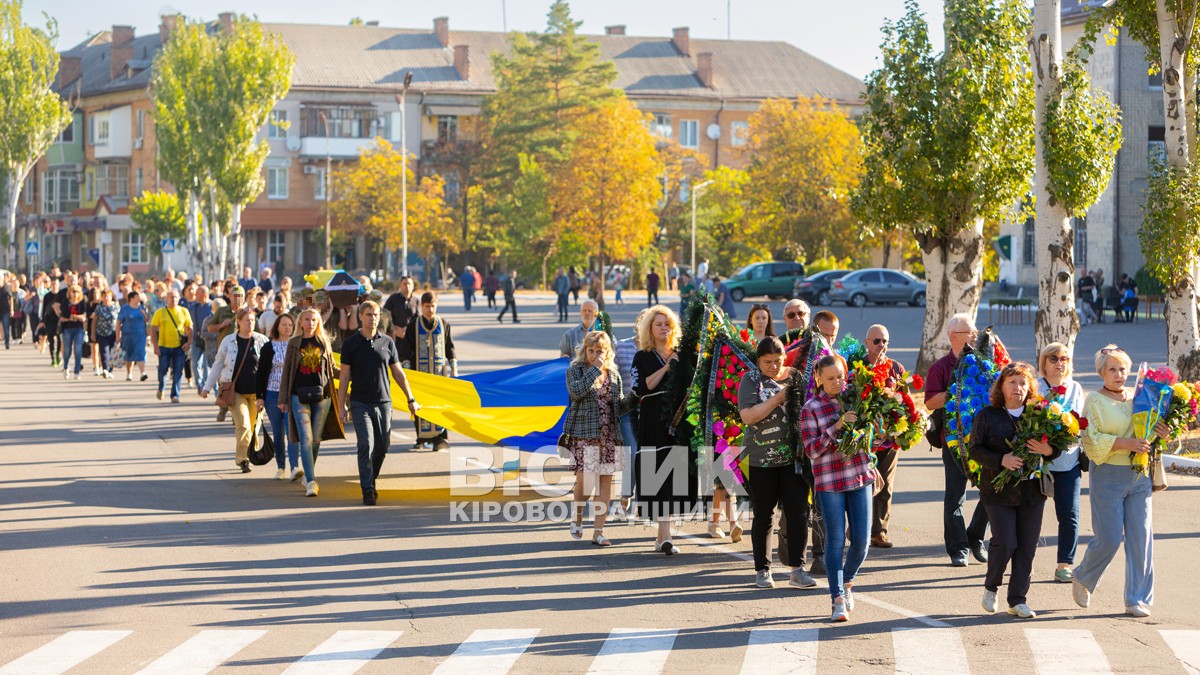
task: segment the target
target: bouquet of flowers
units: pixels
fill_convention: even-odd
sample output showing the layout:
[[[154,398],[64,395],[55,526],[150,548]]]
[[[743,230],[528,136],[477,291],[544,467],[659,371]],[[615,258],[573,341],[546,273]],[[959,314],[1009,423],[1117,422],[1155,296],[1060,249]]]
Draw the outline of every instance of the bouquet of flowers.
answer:
[[[989,403],[990,389],[1003,367],[1011,361],[1006,348],[989,327],[980,334],[974,345],[965,346],[956,365],[954,379],[947,391],[948,396],[945,407],[946,423],[945,440],[946,446],[957,459],[972,484],[979,485],[980,467],[966,452],[975,415]]]
[[[924,384],[920,377],[907,373],[897,380],[893,375],[892,362],[885,358],[873,367],[860,360],[852,362],[849,381],[842,398],[843,410],[856,413],[857,421],[843,429],[837,450],[848,457],[878,447],[884,439],[891,439],[902,451],[911,448],[924,434],[928,420],[917,408],[909,391],[922,388]]]
[[[889,434],[898,448],[906,452],[924,437],[929,425],[929,419],[925,412],[917,407],[911,393],[924,388],[924,380],[918,375],[906,372],[893,388],[892,403],[885,412],[893,419]]]
[[[1016,435],[1007,442],[1014,455],[1024,462],[1018,470],[1003,469],[992,482],[998,492],[1013,482],[1041,476],[1044,469],[1044,458],[1026,448],[1026,441],[1033,439],[1039,439],[1056,449],[1065,449],[1078,443],[1081,431],[1086,428],[1087,422],[1072,411],[1064,411],[1060,403],[1051,401],[1033,394],[1026,404],[1024,412],[1016,422]]]
[[[1136,437],[1153,442],[1150,454],[1134,454],[1130,465],[1133,470],[1148,475],[1151,461],[1158,461],[1165,442],[1156,436],[1154,429],[1157,423],[1161,421],[1169,428],[1171,440],[1177,439],[1196,419],[1200,403],[1197,399],[1198,392],[1196,384],[1180,381],[1177,374],[1168,368],[1150,369],[1143,362],[1140,367],[1133,400],[1133,420]]]

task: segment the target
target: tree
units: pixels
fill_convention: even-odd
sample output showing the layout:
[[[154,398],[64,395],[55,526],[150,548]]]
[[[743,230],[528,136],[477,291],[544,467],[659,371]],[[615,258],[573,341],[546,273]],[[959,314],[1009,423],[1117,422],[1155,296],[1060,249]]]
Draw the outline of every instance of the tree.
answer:
[[[656,205],[661,195],[660,177],[663,171],[647,123],[648,117],[622,96],[576,121],[576,139],[571,154],[559,172],[551,179],[549,201],[555,213],[561,214],[563,229],[579,237],[599,259],[601,275],[601,295],[597,300],[603,307],[604,267],[606,258],[625,258],[636,254],[653,240],[656,229]]]
[[[850,211],[850,195],[857,188],[862,170],[858,130],[845,112],[828,99],[799,97],[795,102],[784,99],[770,99],[749,118],[748,141],[742,149],[749,159],[748,197],[765,224],[764,235],[767,249],[775,249],[789,242],[798,242],[811,252],[826,248],[836,256],[855,255],[861,248],[856,220]]]
[[[420,182],[415,194],[411,194],[408,201],[409,211],[410,241],[417,250],[427,250],[431,256],[440,252],[444,261],[451,254],[460,251],[460,241],[450,206],[446,203],[444,190],[445,182],[443,178],[435,174],[421,178]]]
[[[24,182],[38,160],[72,119],[70,108],[52,88],[57,74],[59,58],[52,44],[57,35],[57,24],[48,17],[45,31],[23,24],[21,0],[0,0],[0,120],[0,174],[4,179],[4,224],[0,241],[4,246],[4,262],[12,268],[16,263],[16,213]]]
[[[1165,286],[1168,359],[1173,367],[1190,380],[1200,377],[1200,325],[1197,314],[1197,284],[1200,277],[1200,237],[1197,233],[1200,203],[1192,192],[1200,184],[1193,158],[1196,153],[1197,130],[1196,69],[1200,54],[1196,48],[1196,22],[1200,15],[1200,0],[1116,0],[1106,7],[1097,9],[1089,21],[1085,55],[1102,28],[1125,25],[1131,37],[1158,58],[1150,67],[1162,74],[1166,158],[1153,166],[1145,196],[1144,217],[1139,236],[1147,268]]]
[[[923,371],[950,348],[945,324],[954,313],[976,314],[982,287],[984,220],[1004,217],[1027,193],[1033,168],[1033,103],[1026,43],[1029,30],[1028,8],[1019,0],[948,0],[945,4],[945,51],[934,56],[926,23],[915,2],[908,0],[904,18],[884,24],[883,67],[867,76],[867,110],[861,121],[865,171],[853,205],[871,233],[896,228],[910,231],[921,247],[927,283],[927,303],[917,369]]]
[[[656,149],[664,171],[659,179],[661,184],[661,193],[657,209],[657,216],[659,231],[658,243],[664,250],[669,251],[679,248],[685,252],[690,249],[691,235],[691,187],[705,181],[703,165],[707,159],[698,152],[681,147],[677,140],[658,138],[656,142]],[[697,254],[702,258],[714,255],[709,245],[710,239],[702,227],[707,221],[697,216]],[[710,198],[711,191],[706,193],[698,206],[705,204]]]
[[[720,270],[723,275],[730,275],[746,265],[763,259],[769,252],[761,232],[762,222],[751,207],[747,194],[751,177],[745,170],[722,166],[704,173],[703,181],[712,181],[699,207],[698,221],[705,227],[698,226],[698,249],[705,251],[711,260],[710,269]]]
[[[186,235],[186,220],[182,203],[178,194],[161,191],[153,192],[147,191],[132,200],[130,207],[130,216],[135,225],[134,232],[147,241],[153,254],[157,256],[162,254],[160,241],[165,238],[175,238],[180,239]]]

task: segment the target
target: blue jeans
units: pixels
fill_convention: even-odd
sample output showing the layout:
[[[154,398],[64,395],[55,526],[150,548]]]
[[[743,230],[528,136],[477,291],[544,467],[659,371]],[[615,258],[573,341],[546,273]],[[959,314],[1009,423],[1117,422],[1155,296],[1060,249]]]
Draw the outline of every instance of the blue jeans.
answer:
[[[568,321],[568,311],[569,293],[565,294],[558,294],[556,306],[559,321]]]
[[[202,387],[207,380],[210,365],[205,354],[205,350],[203,346],[198,346],[194,342],[190,348],[191,363],[197,387]]]
[[[73,354],[75,358],[75,366],[74,373],[78,375],[82,370],[82,355],[84,340],[84,330],[80,327],[63,328],[62,335],[63,347],[63,367],[64,371],[68,371],[71,358]]]
[[[288,418],[290,413],[285,413],[279,410],[279,392],[268,390],[265,395],[264,406],[271,428],[275,443],[275,459],[279,469],[285,469],[285,446],[286,448],[286,458],[290,461],[290,465],[294,470],[299,464],[297,443],[290,440]]]
[[[1094,536],[1086,550],[1082,561],[1075,569],[1075,579],[1094,593],[1123,540],[1125,548],[1125,578],[1124,603],[1127,608],[1141,604],[1148,607],[1153,603],[1154,572],[1153,567],[1152,482],[1150,478],[1132,470],[1129,466],[1106,464],[1093,464],[1090,470],[1089,498]]]
[[[619,417],[620,428],[623,444],[627,446],[624,476],[627,480],[623,480],[622,496],[628,497],[636,494],[636,479],[637,473],[634,469],[634,458],[637,454],[639,447],[632,413],[628,413]]]
[[[1077,465],[1068,471],[1051,471],[1054,481],[1054,504],[1058,525],[1058,542],[1057,563],[1074,564],[1078,542],[1080,502],[1081,468]]]
[[[5,314],[0,317],[0,324],[2,324],[4,335],[4,341],[6,349],[10,347],[11,332],[12,324],[12,319],[10,314]]]
[[[185,355],[182,347],[160,347],[158,361],[158,392],[163,391],[167,372],[170,367],[172,379],[170,395],[173,399],[179,397]]]
[[[831,597],[835,599],[843,595],[843,584],[853,582],[867,555],[871,521],[872,486],[868,485],[861,488],[844,492],[817,492],[825,524],[826,541],[824,558]],[[847,521],[849,525],[850,537],[849,551],[845,555],[845,565],[843,559]]]
[[[302,404],[297,395],[292,395],[290,405],[290,410],[296,425],[299,442],[299,457],[305,473],[305,481],[315,481],[315,463],[319,450],[322,431],[331,407],[331,399],[322,399],[319,403],[309,404]]]
[[[364,498],[377,496],[375,484],[382,467],[383,461],[389,449],[392,417],[392,406],[390,401],[373,404],[351,401],[350,412],[356,435],[360,486]]]
[[[473,290],[464,289],[463,294],[464,306],[466,311],[470,311],[474,292]]]

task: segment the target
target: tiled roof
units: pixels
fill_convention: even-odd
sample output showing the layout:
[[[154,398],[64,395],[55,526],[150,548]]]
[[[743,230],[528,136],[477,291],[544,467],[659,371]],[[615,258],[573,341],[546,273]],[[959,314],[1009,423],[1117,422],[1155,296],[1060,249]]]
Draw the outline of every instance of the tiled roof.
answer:
[[[844,102],[858,102],[862,96],[862,81],[785,42],[691,39],[691,56],[680,54],[669,37],[589,36],[600,44],[603,57],[614,61],[618,71],[616,85],[632,96],[653,96],[713,99],[756,99],[818,95]],[[297,57],[292,89],[399,90],[406,71],[413,71],[413,91],[484,94],[495,90],[490,53],[507,50],[507,35],[501,32],[451,31],[448,48],[441,47],[432,31],[368,26],[344,26],[267,23],[264,28],[280,35]],[[103,33],[63,54],[83,57],[83,95],[145,87],[149,81],[148,69],[129,78],[109,82],[109,34]],[[151,58],[161,45],[158,33],[134,38],[133,61]],[[698,78],[695,54],[713,53],[714,88],[705,87]],[[454,65],[454,45],[469,46],[470,79],[460,79]]]
[[[1113,0],[1062,0],[1060,15],[1064,21],[1071,23],[1077,23],[1086,20],[1088,13],[1096,9],[1112,4]]]

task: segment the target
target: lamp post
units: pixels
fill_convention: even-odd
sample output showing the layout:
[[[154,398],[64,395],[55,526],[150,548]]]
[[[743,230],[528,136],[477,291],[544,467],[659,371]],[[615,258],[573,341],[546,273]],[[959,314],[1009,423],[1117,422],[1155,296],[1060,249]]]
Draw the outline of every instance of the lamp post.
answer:
[[[401,268],[402,276],[408,276],[408,244],[407,221],[407,154],[406,131],[406,109],[405,100],[407,91],[411,83],[413,74],[411,70],[405,73],[401,93],[396,95],[396,99],[400,107],[401,117],[401,143],[402,165],[402,253]]]
[[[696,202],[705,189],[715,181],[709,180],[696,185],[691,191],[690,198],[692,209],[691,232],[691,273],[695,280],[696,269]]]
[[[325,138],[326,160],[325,171],[323,177],[323,182],[325,209],[324,245],[325,249],[325,269],[332,269],[331,238],[331,222],[329,206],[330,180],[331,169],[330,140],[327,113],[323,109],[319,114],[324,128]]]

